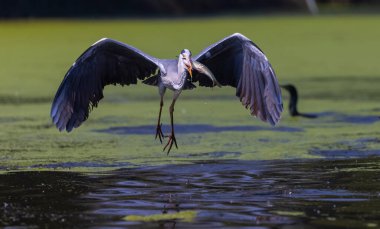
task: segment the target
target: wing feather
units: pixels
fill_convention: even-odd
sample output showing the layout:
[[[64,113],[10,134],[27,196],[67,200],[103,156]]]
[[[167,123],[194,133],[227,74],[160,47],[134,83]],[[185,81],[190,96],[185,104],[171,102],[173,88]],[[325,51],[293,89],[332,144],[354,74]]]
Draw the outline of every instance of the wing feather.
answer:
[[[247,38],[239,33],[235,33],[211,45],[199,53],[194,59],[209,68],[214,75],[217,82],[224,86],[231,86],[236,88],[236,95],[247,109],[249,109],[251,114],[272,125],[278,124],[283,108],[281,92],[276,76],[272,67],[267,58],[260,48]],[[199,85],[202,86],[210,86],[208,85]]]
[[[99,102],[103,97],[103,88],[107,85],[111,84],[116,85],[116,84],[125,85],[136,84],[139,80],[143,80],[159,70],[164,73],[165,70],[159,59],[152,57],[133,47],[111,39],[104,38],[100,40],[87,49],[76,61],[67,72],[54,98],[51,110],[51,116],[54,123],[60,131],[65,129],[69,132],[74,128],[79,127],[88,117],[90,111],[97,106]]]

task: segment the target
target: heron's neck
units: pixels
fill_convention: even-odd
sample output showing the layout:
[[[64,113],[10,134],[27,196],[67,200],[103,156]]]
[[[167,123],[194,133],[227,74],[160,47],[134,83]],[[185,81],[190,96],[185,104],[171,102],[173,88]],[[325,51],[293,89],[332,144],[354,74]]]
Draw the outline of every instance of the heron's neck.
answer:
[[[176,89],[180,89],[184,86],[187,75],[187,71],[183,62],[181,58],[179,58],[178,62],[177,79],[174,81],[173,86]]]
[[[187,71],[184,63],[181,57],[179,57],[177,67],[178,65],[178,75],[179,77],[183,75],[183,73],[187,73],[185,72]],[[186,77],[186,74],[185,75]]]

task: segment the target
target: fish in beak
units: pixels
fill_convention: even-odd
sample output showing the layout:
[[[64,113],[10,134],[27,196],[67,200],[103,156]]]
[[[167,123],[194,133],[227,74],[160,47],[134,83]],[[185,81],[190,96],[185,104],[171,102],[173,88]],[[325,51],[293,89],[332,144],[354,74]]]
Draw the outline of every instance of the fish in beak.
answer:
[[[213,82],[213,86],[216,86],[221,87],[221,85],[216,79],[214,75],[211,71],[210,69],[209,69],[204,65],[199,62],[195,61],[193,61],[191,62],[192,66],[192,70],[193,69],[198,72],[201,73],[201,76],[206,76],[210,80]]]

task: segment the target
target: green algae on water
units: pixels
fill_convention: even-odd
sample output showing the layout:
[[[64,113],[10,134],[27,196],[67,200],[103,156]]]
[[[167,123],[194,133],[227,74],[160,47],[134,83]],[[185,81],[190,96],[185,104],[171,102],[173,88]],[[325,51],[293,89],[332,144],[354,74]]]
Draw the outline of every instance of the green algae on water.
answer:
[[[185,222],[193,222],[197,215],[197,211],[186,210],[188,211],[183,211],[175,213],[158,214],[148,215],[129,215],[123,218],[124,220],[129,221],[151,222],[154,221],[174,220],[179,220]]]

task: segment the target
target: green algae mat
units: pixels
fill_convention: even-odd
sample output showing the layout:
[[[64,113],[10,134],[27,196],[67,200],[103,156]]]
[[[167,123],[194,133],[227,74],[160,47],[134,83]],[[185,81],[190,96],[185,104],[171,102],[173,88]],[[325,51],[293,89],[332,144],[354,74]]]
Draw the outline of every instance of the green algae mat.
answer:
[[[68,169],[80,171],[107,170],[130,166],[189,163],[200,160],[221,160],[225,159],[252,160],[365,157],[378,155],[380,147],[379,130],[380,95],[379,91],[380,73],[378,41],[380,37],[380,32],[377,28],[380,21],[379,16],[345,16],[333,17],[276,16],[272,17],[230,17],[170,20],[99,20],[95,21],[79,20],[44,20],[0,21],[0,125],[0,167],[2,171]],[[140,84],[128,87],[108,86],[105,90],[105,97],[83,125],[71,133],[60,133],[51,123],[49,116],[51,101],[65,73],[77,57],[91,44],[103,37],[113,38],[134,46],[152,55],[162,58],[174,58],[181,49],[188,48],[195,54],[208,45],[234,32],[239,32],[250,38],[262,48],[272,63],[281,84],[292,83],[298,87],[300,97],[299,110],[319,115],[317,119],[291,118],[286,109],[278,127],[271,127],[250,116],[235,96],[234,88],[197,89],[190,91],[184,91],[176,104],[175,119],[179,149],[175,149],[167,156],[162,150],[163,146],[154,137],[156,120],[159,108],[159,96],[156,88]],[[167,108],[172,94],[167,93],[163,116],[164,130],[168,131],[169,117]],[[288,95],[283,91],[284,106],[287,107]]]

